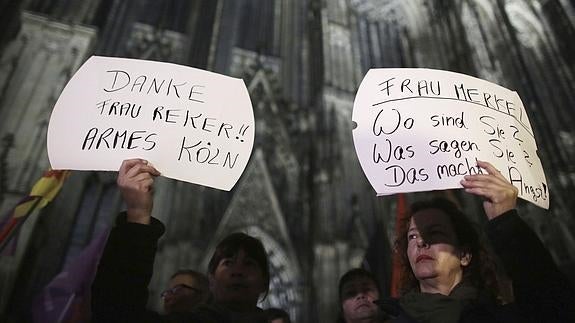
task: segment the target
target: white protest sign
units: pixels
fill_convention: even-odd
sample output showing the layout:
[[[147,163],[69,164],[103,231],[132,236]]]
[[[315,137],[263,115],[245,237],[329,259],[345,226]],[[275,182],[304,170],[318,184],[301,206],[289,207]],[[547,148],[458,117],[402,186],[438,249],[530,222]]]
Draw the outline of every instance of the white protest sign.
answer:
[[[53,169],[90,170],[118,170],[123,159],[142,158],[149,160],[164,176],[229,191],[237,181],[247,164],[253,147],[254,137],[254,116],[248,92],[242,80],[198,69],[173,64],[141,60],[93,56],[82,66],[67,84],[53,109],[48,130],[48,155]]]
[[[354,144],[363,170],[371,184],[379,195],[440,189],[461,188],[459,181],[467,174],[486,173],[476,166],[476,159],[491,162],[518,189],[520,197],[544,208],[549,207],[549,193],[543,169],[537,151],[534,135],[524,107],[517,93],[492,83],[466,75],[445,71],[425,69],[372,69],[366,75],[359,88],[355,99],[352,118],[357,125],[353,132]]]

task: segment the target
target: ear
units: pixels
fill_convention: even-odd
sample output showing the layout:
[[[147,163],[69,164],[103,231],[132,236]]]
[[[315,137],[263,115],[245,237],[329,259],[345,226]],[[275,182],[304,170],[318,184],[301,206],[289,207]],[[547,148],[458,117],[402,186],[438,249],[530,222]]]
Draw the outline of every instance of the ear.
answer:
[[[471,261],[472,257],[471,253],[467,252],[462,252],[460,256],[460,262],[461,266],[465,267],[469,265]]]

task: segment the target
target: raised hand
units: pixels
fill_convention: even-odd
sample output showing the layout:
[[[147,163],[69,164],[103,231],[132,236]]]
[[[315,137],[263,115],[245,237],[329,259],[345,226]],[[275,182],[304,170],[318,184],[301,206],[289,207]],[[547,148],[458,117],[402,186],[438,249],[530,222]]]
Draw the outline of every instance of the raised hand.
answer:
[[[518,194],[518,189],[511,184],[494,166],[487,162],[481,161],[477,161],[478,166],[486,170],[488,174],[466,175],[460,183],[464,188],[466,192],[480,196],[484,198],[483,207],[488,218],[492,219],[516,207],[516,202]]]
[[[127,207],[127,220],[130,222],[149,224],[153,205],[153,186],[154,178],[161,174],[145,160],[141,159],[130,159],[124,160],[118,172],[117,183]]]

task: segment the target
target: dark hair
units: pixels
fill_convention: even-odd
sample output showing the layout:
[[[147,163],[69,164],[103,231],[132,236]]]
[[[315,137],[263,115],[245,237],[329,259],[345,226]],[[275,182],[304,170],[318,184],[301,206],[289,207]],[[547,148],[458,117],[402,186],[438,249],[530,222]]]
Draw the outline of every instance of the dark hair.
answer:
[[[225,237],[217,246],[208,264],[208,272],[213,275],[222,259],[232,257],[242,250],[251,258],[254,259],[259,266],[264,276],[265,288],[265,293],[267,294],[269,287],[270,275],[267,254],[263,245],[260,240],[244,233],[236,232]]]
[[[362,268],[355,268],[350,270],[349,270],[340,278],[339,283],[338,289],[339,303],[339,314],[336,320],[336,323],[346,323],[343,312],[342,305],[343,299],[342,294],[344,285],[349,282],[359,278],[366,278],[372,281],[375,285],[381,297],[381,290],[379,284],[377,280],[373,274],[367,270]]]
[[[277,319],[283,319],[285,323],[291,323],[291,321],[288,313],[282,309],[276,308],[269,308],[265,310],[264,309],[267,320],[270,321]]]
[[[342,294],[344,285],[349,282],[354,280],[358,278],[367,278],[372,281],[375,285],[379,294],[382,294],[377,280],[374,275],[370,272],[362,268],[356,268],[348,271],[341,277],[339,281],[338,292],[340,303],[343,301]]]
[[[499,289],[496,276],[495,262],[488,251],[484,242],[478,233],[474,225],[467,217],[454,203],[444,198],[433,198],[433,199],[412,204],[409,215],[402,224],[400,232],[395,242],[396,252],[398,252],[401,259],[401,272],[400,291],[404,293],[410,290],[418,287],[418,282],[412,271],[407,254],[407,234],[412,216],[417,212],[428,209],[436,209],[441,211],[447,215],[454,228],[455,233],[457,240],[457,247],[460,251],[471,254],[471,260],[468,266],[464,266],[462,280],[470,283],[482,293],[486,293],[494,298],[499,297]]]
[[[209,291],[209,283],[208,279],[205,274],[199,272],[191,269],[180,269],[174,273],[170,276],[170,280],[176,277],[176,276],[185,275],[190,276],[196,280],[204,293]]]

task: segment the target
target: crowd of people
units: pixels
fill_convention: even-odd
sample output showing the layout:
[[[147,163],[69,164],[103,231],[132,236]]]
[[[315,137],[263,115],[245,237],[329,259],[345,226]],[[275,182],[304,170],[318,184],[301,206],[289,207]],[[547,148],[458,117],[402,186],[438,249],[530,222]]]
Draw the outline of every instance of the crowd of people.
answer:
[[[565,274],[560,271],[541,241],[521,219],[516,210],[517,190],[490,163],[478,161],[477,166],[485,170],[484,174],[468,175],[461,181],[464,191],[483,198],[483,207],[488,220],[484,235],[479,232],[465,214],[451,201],[441,198],[414,203],[396,241],[395,250],[401,257],[401,292],[399,298],[385,297],[381,287],[373,274],[362,268],[353,269],[344,274],[339,281],[339,323],[412,322],[575,322],[575,292]],[[127,207],[126,211],[119,215],[108,239],[92,288],[92,322],[172,322],[235,323],[291,322],[288,313],[281,309],[261,309],[257,303],[269,292],[270,274],[267,254],[260,240],[243,233],[231,233],[218,244],[209,262],[206,275],[192,270],[182,270],[173,274],[163,295],[164,313],[160,314],[147,309],[148,290],[158,240],[164,232],[164,225],[152,216],[154,178],[160,174],[152,165],[141,159],[125,160],[120,168],[117,182]],[[503,298],[500,290],[501,272],[512,282],[513,301]]]

